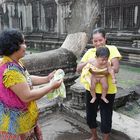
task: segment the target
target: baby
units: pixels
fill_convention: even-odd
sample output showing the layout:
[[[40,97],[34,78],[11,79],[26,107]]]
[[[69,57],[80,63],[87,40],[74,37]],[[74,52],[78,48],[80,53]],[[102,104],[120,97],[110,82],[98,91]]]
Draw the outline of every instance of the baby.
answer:
[[[114,71],[111,66],[110,62],[108,60],[110,53],[108,48],[106,47],[101,47],[96,50],[96,57],[90,60],[90,64],[89,62],[84,68],[85,70],[90,72],[91,73],[91,77],[85,75],[86,82],[87,81],[90,85],[90,92],[92,96],[92,98],[90,102],[90,103],[94,103],[96,99],[96,95],[95,90],[96,83],[101,83],[102,87],[102,92],[101,99],[106,103],[108,103],[109,102],[106,97],[106,96],[108,89],[108,82],[107,78],[108,72],[112,77],[112,83],[115,84],[116,84],[116,80]]]

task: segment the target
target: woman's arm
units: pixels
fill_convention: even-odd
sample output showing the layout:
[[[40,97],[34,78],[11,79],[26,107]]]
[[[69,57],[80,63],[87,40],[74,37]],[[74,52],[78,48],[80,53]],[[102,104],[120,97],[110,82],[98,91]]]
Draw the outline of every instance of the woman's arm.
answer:
[[[32,75],[30,76],[32,81],[33,86],[47,83],[53,78],[55,71],[51,72],[48,76],[44,76],[40,77],[42,76],[38,76]]]
[[[93,58],[90,59],[86,62],[80,62],[77,66],[76,72],[77,71],[79,73],[82,71],[83,67],[87,65],[88,63],[93,64],[95,63],[95,59]]]
[[[117,83],[115,74],[114,70],[111,66],[109,62],[108,64],[108,71],[112,78],[112,83],[115,84]]]
[[[119,60],[116,56],[116,58],[111,59],[111,66],[116,74],[117,73],[119,72],[120,65],[119,64]]]
[[[76,70],[78,73],[82,73],[81,72],[83,68],[88,62],[82,62],[78,64]]]
[[[39,99],[48,93],[55,89],[56,89],[61,85],[62,81],[63,80],[58,80],[60,81],[55,81],[50,84],[38,89],[36,89],[30,90],[30,89],[27,83],[26,82],[22,83],[19,83],[15,85],[10,87],[11,90],[24,102],[28,102]]]

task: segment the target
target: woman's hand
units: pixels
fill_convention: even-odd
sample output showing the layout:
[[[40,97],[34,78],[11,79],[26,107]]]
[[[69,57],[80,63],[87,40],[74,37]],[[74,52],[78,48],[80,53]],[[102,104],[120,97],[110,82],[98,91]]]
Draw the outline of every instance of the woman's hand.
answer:
[[[48,82],[54,77],[54,73],[57,71],[55,69],[54,71],[50,73],[47,77],[48,81],[46,82]]]
[[[91,59],[86,62],[82,62],[77,65],[76,71],[79,73],[81,73],[82,70],[84,66],[85,66],[89,63],[92,64],[94,60],[93,58]]]
[[[117,84],[117,82],[116,78],[113,78],[112,81],[113,84]]]
[[[55,82],[54,80],[51,84],[52,88],[52,90],[59,88],[63,80],[57,80]]]

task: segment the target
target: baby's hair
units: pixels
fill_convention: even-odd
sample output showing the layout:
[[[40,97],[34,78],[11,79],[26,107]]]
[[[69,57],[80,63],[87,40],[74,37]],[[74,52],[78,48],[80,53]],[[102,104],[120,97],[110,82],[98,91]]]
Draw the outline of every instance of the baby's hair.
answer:
[[[110,52],[108,48],[106,47],[100,47],[96,49],[96,57],[104,57],[109,58],[110,54]]]

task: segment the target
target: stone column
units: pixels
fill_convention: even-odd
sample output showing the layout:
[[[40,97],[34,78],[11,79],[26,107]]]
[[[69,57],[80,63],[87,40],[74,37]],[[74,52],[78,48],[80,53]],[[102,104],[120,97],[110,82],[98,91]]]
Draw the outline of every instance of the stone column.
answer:
[[[66,1],[66,2],[62,0],[55,0],[55,1],[57,5],[57,32],[61,34],[66,33],[67,33],[67,21],[70,17],[71,19],[71,11],[70,7],[73,1],[73,0]]]
[[[0,30],[2,30],[1,19],[1,14],[0,17]]]
[[[58,1],[60,0],[55,0],[55,1],[57,5],[57,28],[56,26],[57,29],[56,30],[58,35],[58,39],[59,38],[61,31],[61,27],[60,23],[61,19],[61,6]]]
[[[70,106],[73,108],[80,110],[84,110],[86,106],[85,101],[85,97],[86,91],[84,87],[80,84],[79,79],[78,79],[76,83],[70,87],[70,91],[72,94],[72,98]]]

